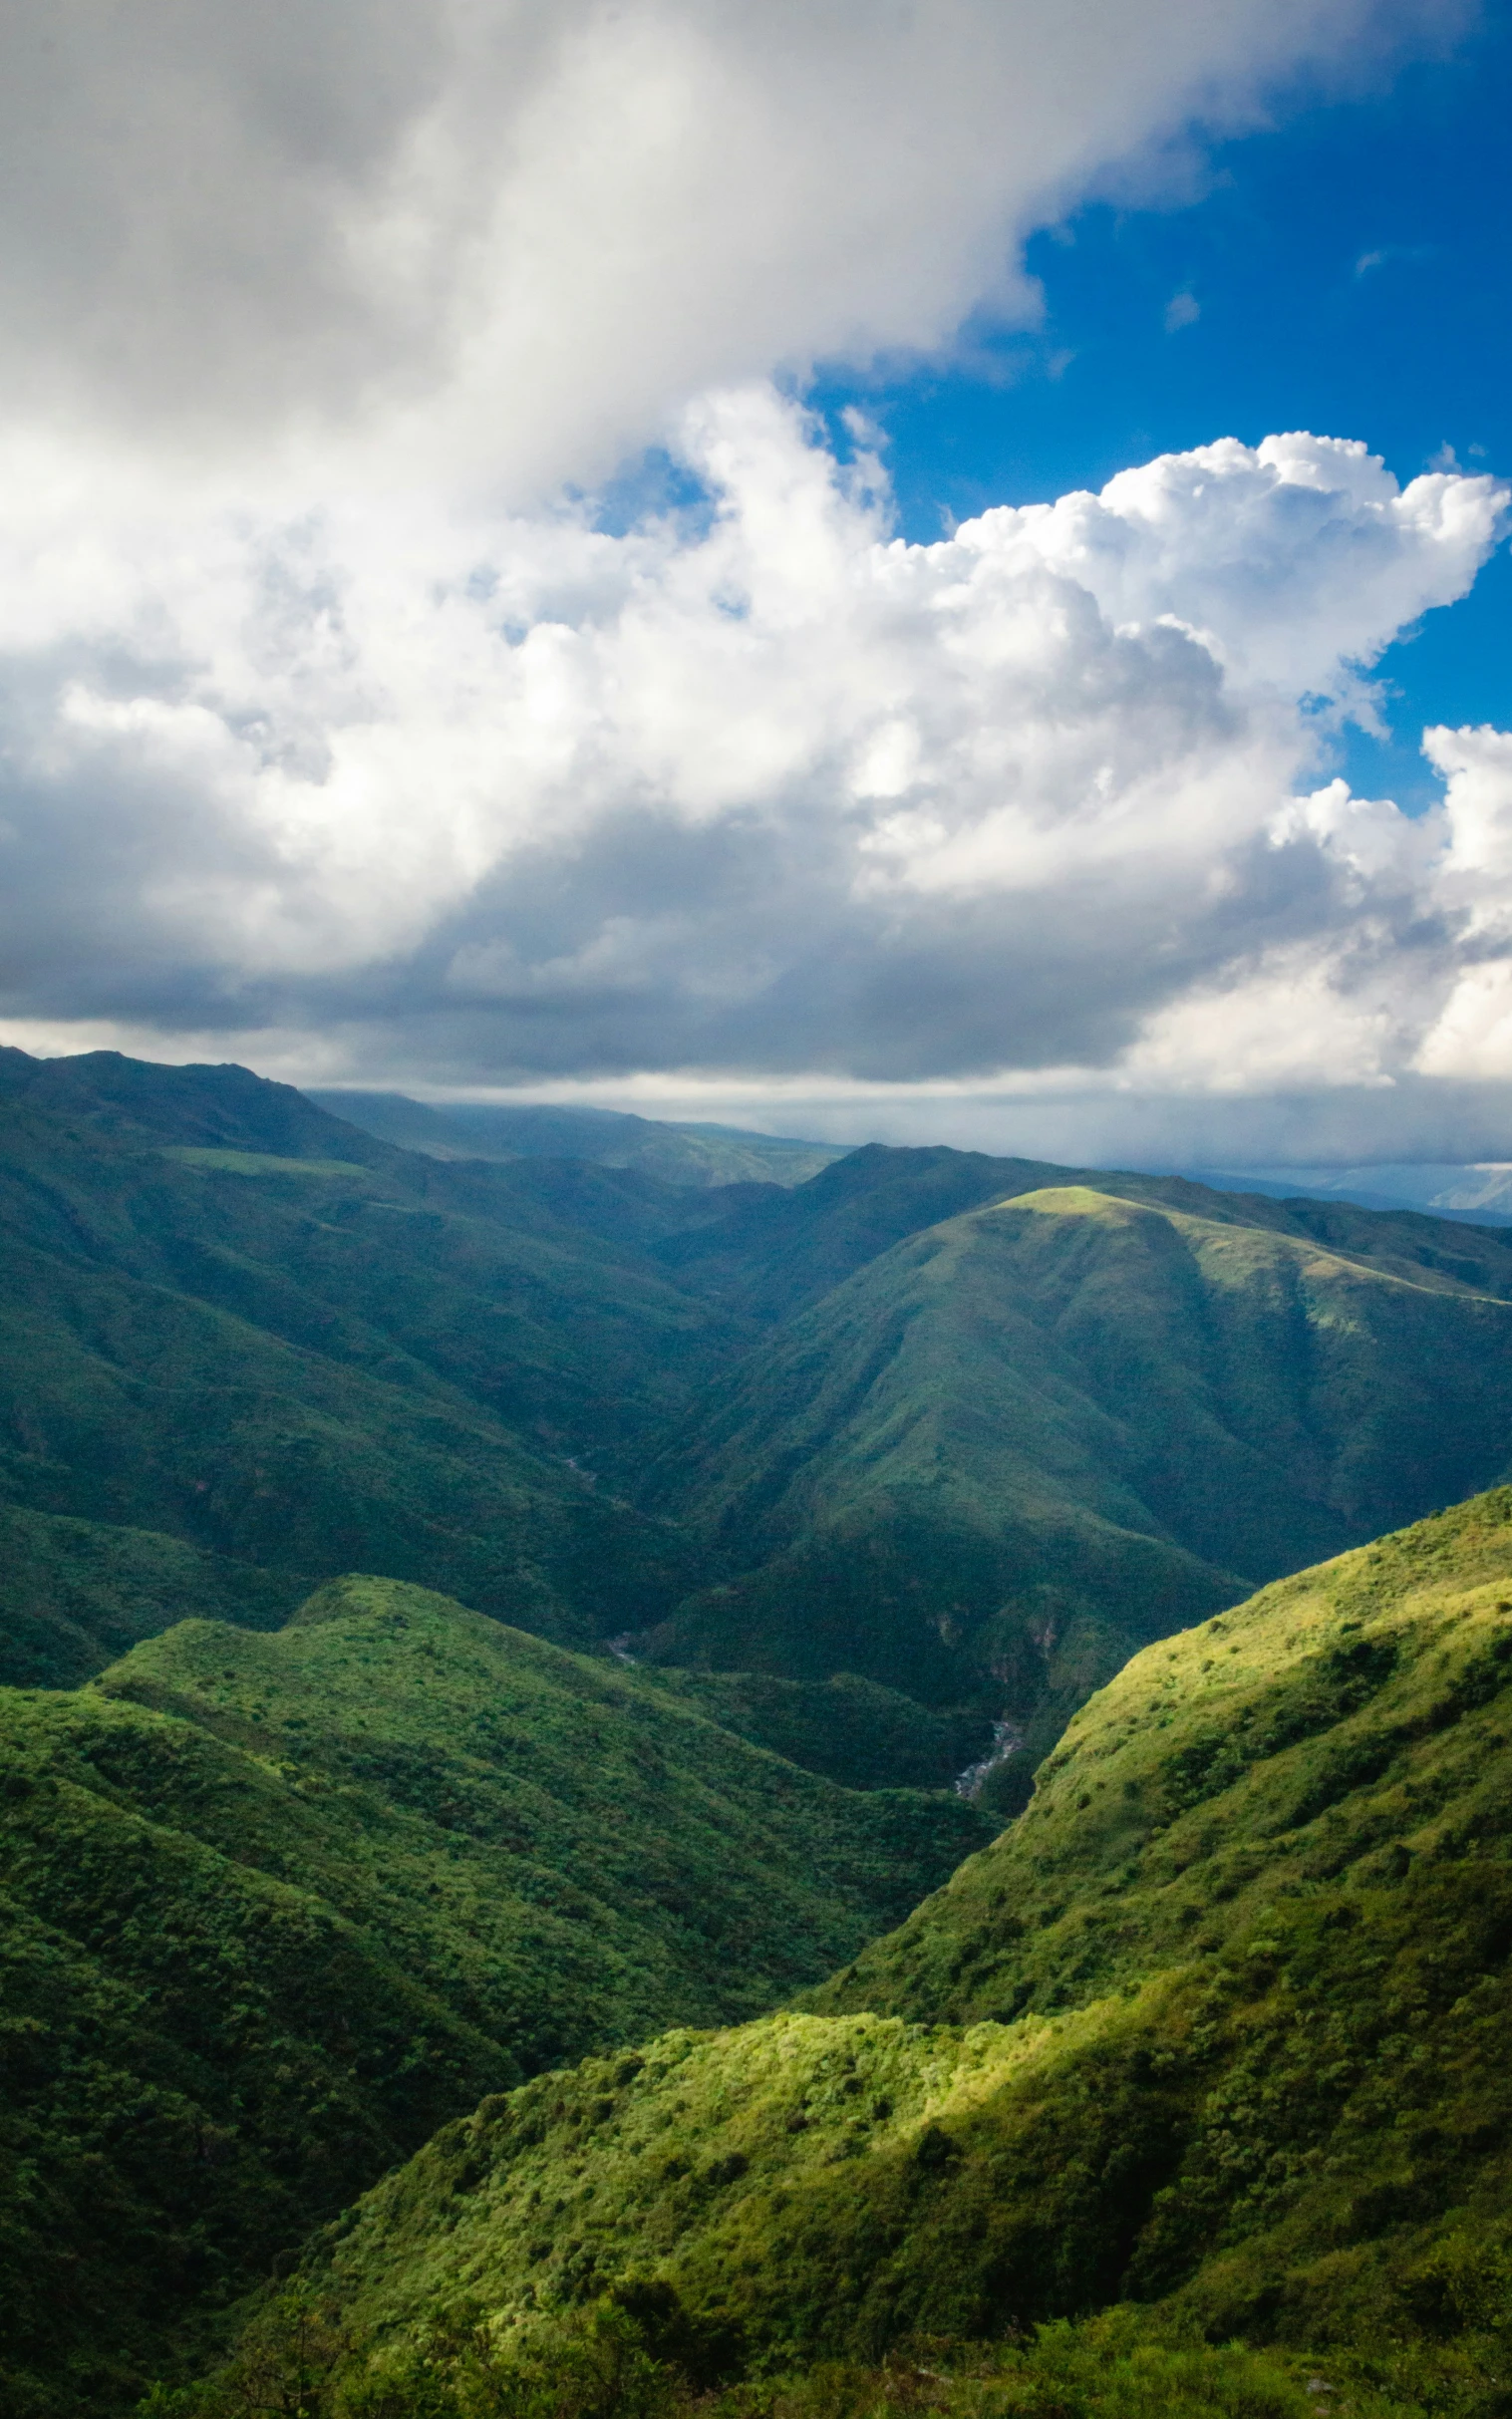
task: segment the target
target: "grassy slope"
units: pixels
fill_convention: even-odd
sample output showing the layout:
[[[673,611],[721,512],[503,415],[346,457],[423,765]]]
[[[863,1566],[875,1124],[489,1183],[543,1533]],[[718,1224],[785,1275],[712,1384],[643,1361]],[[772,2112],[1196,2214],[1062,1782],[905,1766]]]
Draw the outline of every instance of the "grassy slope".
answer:
[[[722,1555],[756,1570],[688,1603],[655,1644],[666,1661],[818,1672],[850,1667],[940,1701],[986,1688],[1046,1746],[1072,1706],[1139,1645],[1231,1600],[1250,1584],[1421,1513],[1501,1474],[1512,1442],[1512,1308],[1440,1269],[1347,1254],[1302,1237],[1065,1186],[975,1209],[894,1245],[721,1379],[660,1467],[652,1500],[680,1510]]]
[[[79,1694],[3,1693],[6,2110],[0,2145],[8,2410],[113,2409],[191,2299],[222,2299],[457,2109],[547,2063],[683,2021],[716,2022],[763,2006],[852,1952],[984,1837],[981,1821],[951,1798],[849,1794],[760,1752],[624,1673],[586,1663],[425,1592],[379,1581],[344,1581],[320,1593],[288,1630],[263,1636],[200,1620],[142,1646]]]
[[[595,1447],[609,1452],[685,1396],[720,1340],[708,1313],[672,1290],[635,1244],[607,1233],[618,1179],[586,1170],[560,1215],[549,1175],[454,1171],[369,1141],[286,1092],[233,1070],[153,1069],[119,1060],[132,1110],[88,1096],[82,1076],[12,1085],[0,1099],[0,1490],[28,1508],[160,1530],[223,1556],[318,1575],[356,1564],[444,1584],[502,1615],[566,1638],[618,1630],[667,1597],[681,1571],[676,1540],[581,1479],[570,1462]],[[655,1189],[638,1184],[624,1197],[631,1222],[650,1214]],[[377,1164],[346,1175],[329,1169],[349,1149],[369,1150]],[[205,1076],[197,1087],[138,1082],[155,1076]]]
[[[630,2060],[599,2060],[484,2103],[360,2204],[311,2256],[310,2276],[371,2344],[462,2292],[505,2314],[591,2295],[619,2276],[665,2275],[703,2336],[765,2358],[877,2352],[914,2328],[967,2336],[1131,2295],[1188,2311],[1219,2341],[1235,2331],[1311,2343],[1436,2336],[1500,2311],[1512,2263],[1512,2083],[1504,2053],[1512,1896],[1512,1491],[1502,1490],[1299,1577],[1140,1657],[1076,1718],[1023,1819],[802,2011],[715,2035],[675,2031]]]
[[[142,1530],[0,1507],[0,1685],[23,1688],[76,1686],[140,1642],[187,1618],[205,1617],[258,1629],[276,1629],[308,1592],[308,1583],[196,1550],[180,1540]]]
[[[657,1254],[683,1284],[723,1300],[767,1325],[810,1306],[891,1247],[928,1227],[998,1201],[1069,1183],[1223,1222],[1307,1239],[1401,1272],[1438,1274],[1504,1299],[1512,1299],[1512,1236],[1411,1212],[1363,1210],[1349,1203],[1220,1192],[1192,1180],[1119,1171],[1093,1171],[949,1149],[867,1145],[791,1192],[739,1199],[726,1215],[665,1235]]]

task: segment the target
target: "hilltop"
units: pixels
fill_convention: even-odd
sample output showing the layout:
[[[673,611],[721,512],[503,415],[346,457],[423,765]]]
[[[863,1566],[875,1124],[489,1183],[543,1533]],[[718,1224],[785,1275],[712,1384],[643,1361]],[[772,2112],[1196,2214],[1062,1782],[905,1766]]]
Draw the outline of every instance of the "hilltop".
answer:
[[[1454,1499],[1502,1474],[1512,1433],[1512,1305],[1505,1299],[1512,1254],[1491,1236],[1480,1260],[1404,1231],[1418,1225],[1328,1209],[1305,1225],[1296,1205],[1239,1203],[1177,1183],[1111,1177],[1021,1191],[937,1220],[879,1250],[703,1388],[696,1411],[654,1464],[641,1500],[687,1525],[729,1575],[685,1603],[647,1645],[659,1661],[816,1676],[843,1669],[904,1686],[929,1703],[972,1701],[1009,1713],[1025,1734],[1018,1765],[1027,1775],[1075,1705],[1140,1646],[1245,1595],[1248,1587]],[[829,1235],[859,1226],[859,1155],[761,1216],[794,1222],[823,1188],[842,1195]],[[919,1172],[926,1209],[988,1170],[933,1153]],[[897,1154],[883,1154],[882,1233],[900,1210]],[[815,1259],[812,1223],[794,1242]]]

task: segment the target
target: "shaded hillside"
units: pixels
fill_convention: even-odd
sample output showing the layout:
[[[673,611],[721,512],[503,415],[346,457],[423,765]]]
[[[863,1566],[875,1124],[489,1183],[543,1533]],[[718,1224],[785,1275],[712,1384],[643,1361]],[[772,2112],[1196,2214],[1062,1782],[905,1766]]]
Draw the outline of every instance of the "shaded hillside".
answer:
[[[661,2311],[662,2339],[729,2366],[879,2353],[906,2335],[988,2336],[1123,2298],[1161,2303],[1166,2325],[1315,2346],[1445,2344],[1480,2329],[1482,2382],[1498,2375],[1512,2262],[1512,2089],[1503,2048],[1512,1938],[1512,1490],[1503,1490],[1292,1580],[1141,1656],[1078,1715],[1021,1820],[800,2012],[710,2035],[679,2029],[627,2059],[542,2078],[451,2127],[311,2251],[305,2277],[380,2369],[462,2287],[495,2322],[624,2287],[629,2306]],[[1451,2392],[1435,2409],[1498,2408]]]
[[[355,1134],[287,1090],[231,1069],[157,1069],[123,1060],[12,1063],[0,1097],[0,1488],[24,1508],[161,1531],[218,1555],[316,1578],[356,1564],[451,1587],[473,1603],[560,1637],[624,1628],[689,1584],[677,1539],[578,1474],[583,1454],[612,1454],[682,1401],[727,1342],[720,1322],[669,1285],[623,1228],[654,1216],[656,1187],[606,1170],[455,1171]]]
[[[0,1685],[27,1688],[76,1686],[139,1643],[187,1618],[207,1618],[257,1629],[278,1628],[308,1592],[307,1582],[198,1551],[176,1539],[141,1530],[0,1507]]]
[[[1043,1749],[1072,1707],[1137,1646],[1215,1609],[1254,1583],[1428,1510],[1500,1475],[1512,1453],[1512,1308],[1451,1274],[1389,1253],[1367,1258],[1258,1224],[1121,1198],[1082,1186],[1037,1190],[934,1225],[878,1256],[718,1380],[656,1471],[646,1500],[685,1519],[740,1576],[691,1600],[654,1641],[667,1662],[817,1674],[847,1668],[936,1700],[995,1697]]]
[[[7,2314],[0,2392],[6,2412],[108,2412],[128,2404],[175,2321],[257,2281],[271,2260],[454,2113],[550,2062],[639,2037],[671,2021],[716,2022],[768,2004],[858,1948],[987,1835],[980,1819],[951,1797],[848,1793],[761,1752],[624,1673],[571,1657],[423,1590],[348,1579],[318,1594],[290,1628],[268,1637],[197,1620],[140,1648],[79,1694],[1,1692],[6,2093],[0,2125],[0,2288]]]
[[[992,1754],[992,1723],[971,1708],[936,1709],[895,1689],[844,1671],[809,1683],[757,1671],[705,1671],[649,1666],[646,1679],[729,1730],[791,1761],[852,1788],[904,1787],[934,1789],[957,1783],[965,1768]]]
[[[808,1695],[782,1711],[768,1684],[851,1674],[936,1709],[965,1708],[977,1764],[989,1719],[1021,1742],[983,1785],[1005,1812],[1069,1711],[1141,1641],[1202,1615],[1251,1583],[1498,1476],[1509,1458],[1498,1326],[1512,1293],[1512,1242],[1427,1218],[1210,1193],[1179,1178],[1096,1175],[1075,1219],[1036,1212],[1044,1249],[1006,1242],[1000,1203],[1064,1189],[1061,1170],[946,1150],[861,1149],[797,1186],[672,1187],[639,1170],[545,1157],[450,1164],[363,1134],[294,1091],[232,1067],[156,1067],[104,1053],[52,1062],[0,1056],[0,1500],[31,1513],[155,1534],[271,1577],[274,1597],[349,1567],[428,1584],[565,1644],[649,1634],[658,1659],[760,1675],[741,1719],[826,1770],[875,1769],[876,1705],[848,1745],[840,1698]],[[17,1675],[78,1677],[90,1624],[74,1622],[63,1663],[36,1660],[37,1586],[0,1563],[0,1631],[11,1616]],[[963,1732],[927,1715],[896,1730],[900,1773],[938,1772]],[[136,1581],[128,1630],[100,1631],[95,1659],[184,1610],[166,1575],[157,1619]],[[1357,1315],[1370,1288],[1414,1313]]]
[[[516,1106],[477,1102],[424,1103],[400,1093],[318,1088],[306,1095],[321,1107],[381,1138],[444,1159],[509,1160],[542,1157],[577,1159],[640,1172],[676,1186],[710,1188],[758,1184],[797,1185],[845,1154],[846,1146],[765,1134],[709,1123],[670,1123],[623,1112],[548,1104]]]

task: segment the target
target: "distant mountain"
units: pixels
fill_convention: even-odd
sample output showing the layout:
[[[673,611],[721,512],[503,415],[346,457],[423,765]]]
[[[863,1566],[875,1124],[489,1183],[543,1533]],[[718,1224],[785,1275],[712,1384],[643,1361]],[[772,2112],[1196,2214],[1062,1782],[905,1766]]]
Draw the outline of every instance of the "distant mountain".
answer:
[[[591,1108],[458,1102],[440,1107],[398,1093],[319,1088],[305,1095],[323,1108],[376,1136],[441,1159],[574,1158],[649,1174],[669,1184],[707,1188],[744,1184],[797,1185],[846,1154],[847,1146],[774,1136],[709,1123],[666,1123],[632,1114]]]
[[[669,1245],[683,1274],[702,1263],[733,1301],[811,1300],[710,1384],[649,1475],[642,1499],[703,1537],[723,1574],[646,1641],[646,1651],[673,1663],[805,1674],[853,1670],[935,1701],[989,1703],[1024,1734],[1016,1763],[994,1780],[1006,1807],[1072,1708],[1138,1646],[1242,1596],[1248,1587],[1496,1479],[1512,1459],[1512,1243],[1345,1208],[1241,1201],[1174,1180],[1115,1177],[1024,1189],[1042,1170],[948,1154],[863,1151],[792,1196]],[[877,1250],[908,1218],[910,1159],[920,1220],[962,1193],[999,1196]],[[871,1215],[862,1179],[874,1169],[880,1206]]]
[[[751,1680],[727,1700],[738,1726],[848,1777],[877,1768],[842,1743],[851,1700],[811,1689],[841,1674],[914,1703],[897,1732],[900,1775],[987,1762],[988,1725],[1006,1725],[983,1791],[1008,1812],[1069,1711],[1136,1646],[1283,1570],[1499,1476],[1512,1456],[1502,1332],[1512,1291],[1512,1240],[1418,1215],[1213,1192],[1188,1182],[937,1150],[858,1149],[796,1186],[690,1187],[580,1159],[445,1162],[359,1131],[293,1090],[232,1067],[155,1067],[105,1053],[51,1062],[0,1053],[0,1498],[36,1524],[0,1576],[0,1673],[70,1680],[182,1614],[192,1571],[214,1612],[259,1621],[322,1578],[359,1566],[445,1591],[540,1635]],[[785,1711],[778,1681],[810,1691]]]
[[[1362,1206],[1381,1209],[1409,1208],[1453,1220],[1497,1226],[1512,1225],[1512,1163],[1450,1164],[1383,1163],[1350,1167],[1265,1168],[1248,1171],[1188,1170],[1193,1179],[1224,1189],[1254,1190],[1280,1199],[1300,1195],[1341,1198]]]
[[[405,2378],[405,2343],[429,2347],[429,2391],[466,2375],[467,2339],[437,2320],[462,2286],[495,2323],[502,2396],[510,2361],[587,2361],[593,2336],[572,2335],[570,2313],[609,2293],[603,2345],[635,2335],[699,2375],[875,2361],[899,2345],[890,2383],[824,2370],[780,2408],[890,2409],[910,2384],[928,2408],[960,2413],[1296,2412],[1343,2403],[1384,2415],[1499,2408],[1512,2240],[1512,2087],[1504,2048],[1512,1910],[1512,1492],[1503,1490],[1293,1579],[1142,1655],[1075,1719],[1025,1816],[890,1936],[794,2012],[710,2036],[683,2031],[483,2104],[374,2191],[308,2254],[299,2289],[325,2321],[345,2387]],[[1027,2329],[1117,2302],[1117,2318],[1032,2345]],[[1234,2336],[1293,2347],[1300,2358],[1245,2370]],[[1007,2336],[1021,2347],[986,2362],[971,2340]]]
[[[444,2121],[534,2071],[677,2024],[716,2025],[763,2008],[855,1952],[991,1834],[956,1798],[850,1793],[779,1760],[625,1671],[580,1660],[417,1588],[351,1578],[324,1589],[276,1636],[191,1620],[137,1650],[81,1693],[0,1691],[0,1901],[5,1916],[4,2092],[0,2099],[0,2407],[10,2414],[129,2411],[190,2310],[213,2312]]]

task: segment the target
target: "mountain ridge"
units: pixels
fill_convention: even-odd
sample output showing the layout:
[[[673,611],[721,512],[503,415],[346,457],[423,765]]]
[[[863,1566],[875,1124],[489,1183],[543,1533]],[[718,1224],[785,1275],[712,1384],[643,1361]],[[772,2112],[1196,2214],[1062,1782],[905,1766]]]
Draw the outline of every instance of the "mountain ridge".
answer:
[[[908,2337],[999,2337],[1125,2299],[1177,2342],[1275,2341],[1321,2356],[1468,2342],[1424,2408],[1492,2410],[1505,2337],[1512,2097],[1502,2045],[1512,1911],[1512,1493],[1505,1487],[1301,1575],[1140,1656],[1078,1714],[1043,1773],[1031,1809],[890,1935],[794,2011],[714,2035],[674,2031],[614,2068],[597,2061],[481,2105],[311,2247],[303,2276],[349,2329],[351,2375],[384,2376],[460,2283],[500,2328],[621,2292],[627,2308],[674,2309],[681,2335],[735,2372],[820,2360],[874,2361]]]
[[[182,2332],[201,2349],[216,2312],[444,2121],[534,2070],[683,2021],[707,2022],[777,2000],[895,1915],[991,1829],[950,1795],[846,1791],[718,1726],[702,1708],[415,1587],[354,1577],[322,1589],[282,1631],[261,1634],[196,1619],[146,1642],[79,1692],[0,1690],[0,1799],[4,2091],[0,2099],[0,2284],[7,2312],[0,2395],[7,2412],[126,2411]]]

